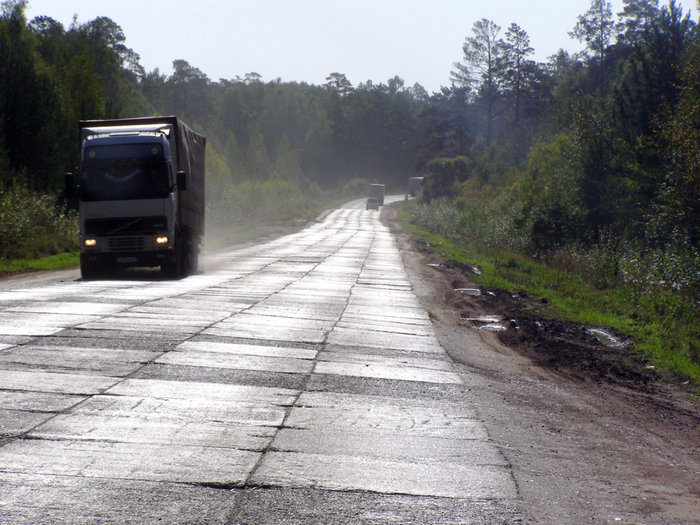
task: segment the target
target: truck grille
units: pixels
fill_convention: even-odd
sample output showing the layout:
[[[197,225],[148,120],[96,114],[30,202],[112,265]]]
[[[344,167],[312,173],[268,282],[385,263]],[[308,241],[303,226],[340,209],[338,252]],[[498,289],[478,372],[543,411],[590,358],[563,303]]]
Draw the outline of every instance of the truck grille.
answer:
[[[89,219],[85,221],[85,234],[90,235],[130,234],[151,234],[157,232],[167,231],[167,221],[165,216],[154,216],[152,217],[132,217],[120,218],[98,219]]]
[[[112,237],[108,238],[108,244],[110,251],[116,252],[135,251],[142,251],[144,246],[144,238],[132,236],[130,237]]]

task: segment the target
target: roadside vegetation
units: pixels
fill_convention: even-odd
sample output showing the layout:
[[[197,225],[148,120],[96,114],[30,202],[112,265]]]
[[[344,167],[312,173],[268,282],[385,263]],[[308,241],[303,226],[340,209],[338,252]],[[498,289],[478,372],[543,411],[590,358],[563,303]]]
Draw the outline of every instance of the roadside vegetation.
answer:
[[[4,225],[0,239],[0,274],[35,269],[58,269],[73,265],[77,263],[78,235],[77,213],[66,209],[65,205],[52,195],[35,193],[19,185],[15,185],[0,191],[0,224]]]
[[[611,328],[634,341],[632,351],[640,352],[657,368],[674,373],[681,379],[691,379],[700,384],[700,311],[698,304],[700,285],[700,269],[698,256],[683,252],[645,251],[641,246],[597,245],[589,248],[569,246],[554,250],[544,257],[526,256],[521,248],[526,243],[508,217],[463,211],[445,201],[426,204],[410,200],[403,206],[402,219],[407,226],[446,259],[477,268],[480,272],[468,275],[475,283],[486,288],[530,293],[545,303],[549,315],[596,328]]]

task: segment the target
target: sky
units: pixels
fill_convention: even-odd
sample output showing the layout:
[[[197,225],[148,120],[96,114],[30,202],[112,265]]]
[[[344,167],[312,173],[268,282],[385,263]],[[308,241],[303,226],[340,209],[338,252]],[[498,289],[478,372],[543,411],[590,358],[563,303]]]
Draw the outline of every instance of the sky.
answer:
[[[140,63],[148,72],[158,68],[162,74],[171,75],[173,60],[183,59],[215,81],[242,77],[251,72],[259,73],[264,81],[301,82],[322,85],[331,72],[343,73],[354,86],[369,80],[376,84],[399,75],[408,87],[418,82],[431,93],[449,85],[454,63],[462,60],[462,45],[477,20],[487,18],[501,26],[503,35],[511,23],[516,23],[527,32],[535,50],[534,59],[542,62],[562,48],[573,53],[583,48],[568,36],[578,17],[590,8],[590,0],[217,0],[30,0],[25,15],[28,20],[40,15],[49,16],[69,27],[75,14],[79,23],[85,23],[99,16],[109,17],[123,29],[127,46],[140,55]],[[621,12],[623,0],[612,0],[613,13]],[[686,9],[694,7],[695,1],[685,0],[678,2]],[[693,20],[698,19],[693,8]]]

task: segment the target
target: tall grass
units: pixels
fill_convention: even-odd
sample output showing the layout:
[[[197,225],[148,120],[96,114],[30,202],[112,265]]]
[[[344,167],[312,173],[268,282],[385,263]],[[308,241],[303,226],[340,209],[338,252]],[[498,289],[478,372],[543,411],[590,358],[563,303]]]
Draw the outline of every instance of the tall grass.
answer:
[[[0,260],[30,259],[78,250],[78,221],[76,212],[65,210],[55,196],[35,193],[19,185],[15,185],[0,191]]]

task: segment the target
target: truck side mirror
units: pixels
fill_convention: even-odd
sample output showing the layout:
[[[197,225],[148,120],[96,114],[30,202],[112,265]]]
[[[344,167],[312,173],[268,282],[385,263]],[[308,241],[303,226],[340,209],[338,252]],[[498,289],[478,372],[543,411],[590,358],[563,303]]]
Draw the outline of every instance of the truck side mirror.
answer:
[[[70,172],[65,174],[65,187],[66,197],[70,198],[74,198],[79,196],[79,186],[77,176]]]
[[[69,172],[65,174],[65,196],[69,207],[74,209],[78,209],[78,199],[80,192],[80,188],[77,177],[75,174]]]
[[[186,173],[183,171],[178,171],[177,174],[177,186],[180,192],[181,191],[185,191],[187,188],[187,180]]]

